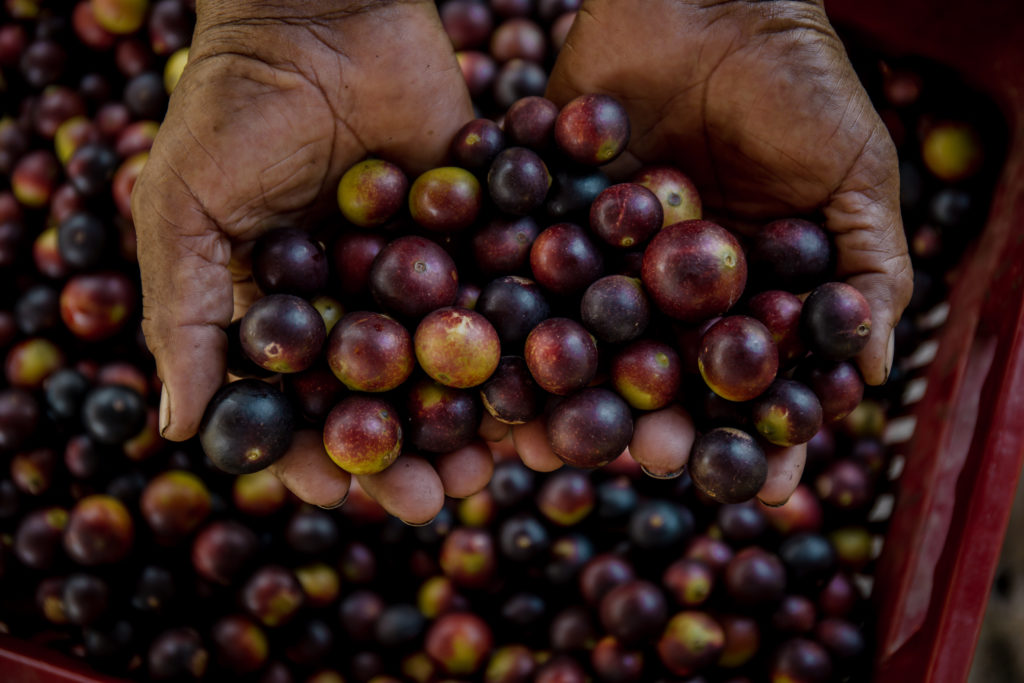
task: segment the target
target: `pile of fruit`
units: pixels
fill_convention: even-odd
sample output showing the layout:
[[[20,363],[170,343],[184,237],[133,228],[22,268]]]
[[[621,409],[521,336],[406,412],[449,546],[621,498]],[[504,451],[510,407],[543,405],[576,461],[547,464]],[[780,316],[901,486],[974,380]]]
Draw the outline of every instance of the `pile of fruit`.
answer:
[[[1000,119],[953,76],[931,65],[853,54],[900,151],[905,224],[915,263],[915,298],[897,331],[898,358],[887,386],[865,389],[849,359],[870,329],[859,293],[831,280],[832,250],[822,229],[801,219],[781,220],[748,237],[701,220],[697,190],[678,170],[658,166],[616,185],[599,169],[628,142],[628,119],[610,98],[587,96],[560,110],[539,96],[578,3],[571,0],[448,0],[439,7],[481,117],[453,140],[451,164],[411,180],[383,159],[350,168],[338,190],[342,216],[310,229],[268,232],[254,251],[254,276],[264,295],[230,330],[233,382],[212,401],[199,440],[170,445],[156,433],[159,382],[139,331],[139,288],[129,196],[186,57],[195,11],[185,0],[84,0],[68,9],[8,0],[0,27],[0,337],[0,628],[87,660],[99,670],[134,678],[278,681],[490,681],[861,680],[870,667],[871,613],[865,593],[885,516],[877,498],[891,487],[885,427],[921,361],[910,354],[930,332],[953,267],[981,226],[999,164]],[[339,511],[302,506],[264,467],[284,450],[298,425],[322,427],[329,454],[349,472],[378,472],[409,449],[438,461],[467,448],[493,452],[495,473],[485,490],[448,503],[432,523],[413,529],[390,517],[357,486]],[[779,507],[762,488],[773,461],[792,448],[808,451],[802,485]],[[272,411],[264,432],[236,428],[230,412]],[[687,262],[704,279],[694,296],[677,296]],[[778,259],[791,243],[801,245],[798,258]]]

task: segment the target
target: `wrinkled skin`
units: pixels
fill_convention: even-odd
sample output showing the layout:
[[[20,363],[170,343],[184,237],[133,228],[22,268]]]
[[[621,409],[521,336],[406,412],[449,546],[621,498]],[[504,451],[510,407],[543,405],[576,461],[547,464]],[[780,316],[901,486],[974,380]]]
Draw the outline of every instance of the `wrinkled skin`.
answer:
[[[471,103],[433,2],[381,0],[262,3],[199,0],[197,26],[189,63],[171,98],[168,112],[132,198],[145,300],[143,328],[165,387],[161,403],[161,433],[177,441],[195,434],[206,403],[225,378],[226,324],[243,313],[254,294],[246,259],[253,240],[266,230],[284,224],[298,225],[333,210],[336,185],[344,169],[370,154],[395,161],[412,176],[442,161],[450,138],[472,115]],[[876,383],[885,377],[887,333],[909,297],[909,268],[898,215],[896,155],[819,6],[797,2],[727,3],[705,10],[682,1],[644,0],[645,12],[629,11],[632,1],[587,0],[554,72],[549,94],[560,105],[581,91],[608,91],[624,100],[633,122],[632,159],[673,159],[695,177],[708,205],[730,217],[756,221],[823,208],[828,228],[838,235],[841,271],[868,296],[876,321],[871,342],[860,358],[867,380]],[[274,470],[301,499],[328,507],[345,499],[349,478],[333,475],[318,439],[302,437]],[[412,522],[428,519],[444,504],[434,471],[426,463],[394,473],[385,484],[397,491],[420,485],[424,496],[377,496],[395,502],[389,511]]]

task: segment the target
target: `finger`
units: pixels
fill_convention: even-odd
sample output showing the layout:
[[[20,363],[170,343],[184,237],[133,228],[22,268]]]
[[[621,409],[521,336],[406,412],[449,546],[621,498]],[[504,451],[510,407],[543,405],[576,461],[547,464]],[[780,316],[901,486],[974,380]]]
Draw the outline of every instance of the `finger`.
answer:
[[[807,447],[805,443],[795,446],[784,448],[766,448],[766,454],[768,469],[768,475],[765,483],[757,494],[757,498],[766,505],[777,506],[784,504],[793,494],[800,482],[806,461]]]
[[[189,190],[158,154],[154,153],[140,175],[132,196],[132,210],[137,229],[139,262],[142,282],[144,318],[142,324],[148,345],[155,358],[158,374],[163,382],[160,411],[160,431],[164,438],[181,441],[195,434],[207,403],[224,380],[227,340],[224,331],[232,316],[232,278],[227,266],[230,259],[230,244],[197,203]]]
[[[478,435],[487,441],[497,442],[503,439],[509,433],[510,425],[501,422],[485,411],[482,417],[478,431]]]
[[[406,454],[399,457],[391,466],[377,474],[356,476],[359,482],[365,492],[373,498],[392,515],[411,525],[421,525],[430,522],[440,511],[444,503],[444,488],[441,480],[434,468],[424,458]]]
[[[512,438],[517,452],[524,465],[538,472],[550,472],[558,469],[564,464],[553,451],[547,438],[546,423],[542,416],[529,422],[512,426]]]
[[[898,168],[893,144],[882,128],[876,131],[859,160],[825,209],[826,227],[836,235],[838,275],[860,290],[869,303],[872,315],[872,329],[867,345],[856,358],[866,383],[877,386],[885,381],[891,368],[893,351],[894,329],[911,296],[913,285],[912,270],[899,209]]]
[[[253,303],[260,297],[260,293],[255,281],[251,280],[236,281],[233,285],[233,304],[232,321],[236,320],[242,317]]]
[[[341,506],[348,496],[351,480],[351,475],[334,464],[324,449],[322,433],[316,430],[300,430],[295,433],[291,446],[282,458],[271,465],[270,469],[292,493],[305,502],[325,508],[332,509]]]
[[[687,463],[696,434],[694,423],[688,412],[680,405],[673,405],[662,409],[644,414],[635,421],[634,430],[629,446],[629,451],[632,457],[648,475],[658,478],[667,478],[679,475]]]
[[[474,441],[466,446],[438,457],[435,465],[446,495],[455,498],[464,498],[474,494],[486,487],[490,480],[494,470],[494,457],[484,441]]]

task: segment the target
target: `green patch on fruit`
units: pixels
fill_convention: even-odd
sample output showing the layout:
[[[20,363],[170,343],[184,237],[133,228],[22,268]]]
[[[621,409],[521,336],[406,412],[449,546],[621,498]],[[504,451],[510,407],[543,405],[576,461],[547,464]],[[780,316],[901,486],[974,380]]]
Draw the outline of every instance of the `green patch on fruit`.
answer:
[[[757,422],[757,429],[767,440],[773,443],[778,443],[787,441],[790,424],[789,417],[789,411],[784,406],[776,405],[769,408],[766,415],[762,419]]]

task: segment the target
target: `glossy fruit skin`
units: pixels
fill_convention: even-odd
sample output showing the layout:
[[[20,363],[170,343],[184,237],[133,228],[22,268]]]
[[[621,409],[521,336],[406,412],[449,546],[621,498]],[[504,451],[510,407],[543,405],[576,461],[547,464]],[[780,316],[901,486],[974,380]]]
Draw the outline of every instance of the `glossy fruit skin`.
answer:
[[[492,90],[495,103],[502,108],[507,108],[522,97],[543,95],[547,84],[547,73],[543,67],[535,63],[518,58],[511,60],[502,66],[495,77]]]
[[[599,165],[613,161],[625,148],[630,138],[630,124],[628,116],[621,103],[608,95],[588,94],[577,97],[562,108],[555,122],[555,140],[560,149],[576,162],[588,165]]]
[[[689,676],[717,661],[725,646],[725,634],[721,626],[707,613],[695,611],[684,611],[676,614],[669,620],[658,642],[657,649],[662,663],[673,673],[680,676]]]
[[[476,173],[480,173],[487,170],[496,156],[505,146],[505,134],[499,126],[491,119],[479,118],[467,122],[455,135],[450,146],[449,153],[456,165]]]
[[[570,527],[579,523],[593,511],[596,503],[596,496],[592,482],[587,474],[573,469],[563,469],[549,476],[536,495],[536,503],[539,510],[550,522],[559,526]]]
[[[632,340],[641,335],[646,329],[650,319],[650,304],[639,279],[616,274],[603,277],[592,283],[585,291],[580,301],[580,319],[589,331],[601,341],[611,343],[620,343]]]
[[[632,437],[633,421],[629,406],[617,394],[604,388],[590,387],[581,390],[571,395],[552,409],[547,419],[547,434],[554,452],[564,463],[581,468],[600,467],[610,462],[623,452]]]
[[[199,429],[199,439],[205,453],[220,469],[232,474],[245,474],[263,469],[281,457],[291,445],[294,423],[292,408],[286,397],[273,386],[257,380],[244,379],[226,385],[217,392],[208,404]]]
[[[408,318],[420,318],[436,308],[452,305],[457,293],[459,280],[454,261],[440,245],[426,238],[415,236],[397,238],[382,249],[371,266],[369,279],[371,292],[376,300],[387,310]]]
[[[345,219],[359,227],[370,228],[382,225],[392,218],[404,205],[409,185],[407,178],[398,166],[380,159],[368,159],[354,165],[345,172],[339,182],[337,193],[338,204]]]
[[[567,395],[587,385],[597,372],[598,354],[594,340],[582,325],[568,318],[549,318],[535,327],[527,337],[524,349],[524,357],[531,373],[539,386],[546,391],[559,395]]]
[[[833,268],[832,246],[825,231],[817,225],[803,219],[789,218],[772,222],[759,229],[753,236],[749,253],[751,277],[763,286],[769,286],[798,294],[809,291],[826,281]]]
[[[332,461],[346,471],[359,475],[376,473],[384,470],[402,453],[403,433],[399,414],[389,403],[375,398],[358,395],[353,395],[344,399],[333,408],[326,420],[324,428],[324,446]]]
[[[503,345],[513,348],[524,340],[533,328],[549,317],[550,307],[540,287],[533,280],[513,274],[497,278],[486,285],[482,290],[475,310],[482,314],[492,323]]]
[[[727,565],[724,575],[724,584],[731,598],[739,605],[749,607],[769,605],[776,603],[784,596],[786,585],[786,570],[779,557],[756,546],[751,546],[737,553]]]
[[[480,404],[473,391],[445,386],[425,376],[411,381],[407,391],[403,414],[405,418],[404,426],[406,443],[415,449],[436,453],[451,452],[472,442],[476,437],[481,415]]]
[[[86,395],[82,407],[82,420],[90,436],[99,443],[109,445],[121,444],[138,434],[146,424],[146,408],[144,400],[136,391],[124,386],[111,385],[92,388]]]
[[[599,608],[600,620],[606,631],[625,644],[639,644],[649,640],[662,630],[667,616],[667,608],[663,594],[658,587],[647,581],[638,579],[625,582],[611,589],[601,600]]]
[[[409,205],[410,215],[416,223],[427,230],[445,233],[457,232],[466,228],[474,222],[480,210],[482,202],[482,191],[479,182],[473,174],[464,169],[456,167],[439,167],[424,172],[414,181],[409,190]]]
[[[447,673],[455,675],[466,675],[477,671],[483,664],[493,645],[493,638],[490,627],[476,615],[465,613],[451,613],[439,617],[431,626],[427,632],[425,640],[425,650]]]
[[[633,408],[640,410],[654,410],[664,407],[675,398],[681,384],[681,362],[679,356],[671,346],[651,339],[636,340],[623,349],[614,357],[611,367],[611,377],[614,388]]]
[[[604,172],[597,168],[573,165],[562,168],[555,167],[553,171],[553,180],[544,207],[545,215],[554,220],[569,220],[582,222],[586,220],[591,204],[612,182]]]
[[[528,148],[538,151],[545,151],[553,141],[554,124],[558,113],[558,106],[544,97],[531,96],[520,99],[511,106],[505,114],[504,128],[511,144]],[[524,56],[516,55],[512,58]]]
[[[632,179],[632,182],[645,187],[656,195],[661,205],[663,213],[662,227],[688,220],[702,219],[702,201],[692,180],[678,169],[670,166],[650,166],[640,169]]]
[[[96,216],[79,210],[61,221],[58,230],[58,249],[62,260],[72,268],[85,270],[98,266],[106,255],[110,241],[106,226]]]
[[[535,382],[524,359],[519,356],[502,356],[493,375],[479,388],[484,407],[490,415],[504,424],[522,424],[536,417],[541,412],[541,401],[539,388]]]
[[[750,316],[760,321],[769,331],[778,350],[780,367],[785,367],[798,360],[806,354],[806,349],[800,334],[800,319],[802,308],[802,303],[799,298],[792,294],[781,290],[769,290],[757,294],[748,301],[747,309]]]
[[[447,386],[458,388],[467,388],[477,386],[487,380],[497,367],[501,354],[501,346],[497,331],[484,316],[474,311],[452,307],[434,310],[421,320],[413,336],[413,344],[417,360],[421,368],[435,380]]]
[[[134,539],[134,525],[127,509],[121,501],[108,495],[94,494],[80,500],[70,512],[64,538],[64,547],[70,557],[80,564],[89,566],[116,563],[125,557],[131,549]]]
[[[801,332],[809,348],[817,355],[827,360],[842,361],[853,357],[865,347],[870,337],[872,324],[871,311],[866,298],[855,288],[842,282],[828,282],[816,288],[804,302],[801,318]]]
[[[182,470],[173,470],[162,473],[151,480],[147,485],[140,498],[140,508],[145,519],[157,537],[167,539],[178,539],[191,533],[205,520],[211,509],[210,493],[202,480],[190,472]]]
[[[299,372],[311,366],[320,353],[326,339],[326,327],[318,311],[303,299],[289,294],[271,294],[255,301],[243,317],[240,328],[240,337],[243,350],[250,359],[268,371],[285,373]]]
[[[293,228],[281,228],[267,233],[255,243],[252,254],[252,271],[257,284],[264,294],[284,293],[304,298],[310,298],[325,288],[328,280],[328,261],[322,246],[310,237],[307,232]]]
[[[381,232],[347,231],[339,235],[331,249],[331,257],[334,274],[341,293],[347,295],[361,295],[369,292],[371,267],[376,257],[388,243],[388,237]]]
[[[690,220],[664,227],[650,241],[644,252],[641,275],[645,287],[653,300],[662,311],[674,318],[687,322],[698,322],[726,312],[737,302],[747,282],[747,261],[739,243],[733,235],[723,228],[709,221]]]
[[[346,393],[346,388],[331,370],[326,365],[318,363],[305,371],[286,375],[284,379],[285,391],[305,418],[314,422],[322,422],[333,407]]]
[[[767,328],[758,321],[747,316],[727,316],[711,326],[702,338],[698,358],[698,368],[707,385],[717,394],[730,401],[748,401],[762,394],[775,379],[779,366],[777,349]]]
[[[78,275],[67,281],[61,293],[60,303],[62,320],[71,332],[84,341],[98,341],[109,338],[121,330],[134,310],[138,297],[135,286],[124,274],[115,272],[98,272]]]
[[[723,426],[700,435],[694,444],[688,466],[694,485],[705,494],[720,503],[739,503],[753,498],[763,485],[767,477],[767,467],[764,452],[752,437],[740,430]]]
[[[492,276],[510,274],[520,271],[528,264],[530,249],[540,230],[534,218],[527,216],[518,218],[504,217],[494,218],[485,225],[475,230],[471,240],[473,255],[476,265],[483,274]]]
[[[821,405],[813,391],[803,384],[794,380],[776,379],[766,391],[753,401],[751,408],[754,425],[760,435],[772,444],[787,447],[808,442],[818,431],[822,424],[822,410]]]
[[[389,391],[398,387],[408,379],[415,366],[412,338],[405,326],[389,316],[381,313],[365,311],[357,311],[345,315],[332,331],[326,343],[328,365],[336,377],[350,390],[376,393]]]
[[[503,150],[496,156],[489,169],[487,177],[488,193],[494,204],[502,211],[509,214],[519,216],[531,213],[543,204],[552,182],[547,166],[537,153],[524,147],[510,147]]]
[[[582,227],[572,223],[557,223],[544,230],[533,243],[530,254],[530,267],[535,280],[548,290],[561,295],[575,294],[583,291],[603,274],[604,260],[600,251]]]
[[[618,248],[631,248],[643,246],[651,236],[662,227],[663,209],[656,195],[646,187],[632,183],[620,183],[607,188],[595,199],[590,209],[590,227],[605,243]]]
[[[259,548],[259,540],[254,532],[247,526],[232,520],[217,520],[205,527],[196,537],[193,543],[191,553],[192,564],[198,574],[208,580],[224,585],[229,585],[243,572],[255,557]]]

